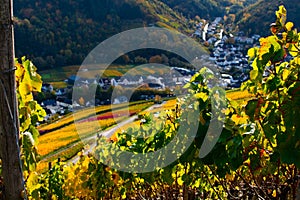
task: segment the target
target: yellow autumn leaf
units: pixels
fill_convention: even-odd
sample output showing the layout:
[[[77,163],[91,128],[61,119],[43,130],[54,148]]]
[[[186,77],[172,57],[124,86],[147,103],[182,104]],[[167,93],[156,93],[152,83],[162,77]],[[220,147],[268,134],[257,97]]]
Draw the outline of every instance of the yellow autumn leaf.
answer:
[[[294,25],[292,22],[287,22],[285,26],[288,31],[291,31]]]
[[[248,165],[249,167],[250,163],[250,159],[248,159],[243,162],[244,165]]]
[[[290,71],[286,69],[284,69],[282,75],[283,82],[284,80],[285,82],[290,74]]]
[[[282,36],[283,40],[286,40],[287,39],[287,35],[289,35],[285,32],[281,34],[283,35]]]
[[[271,44],[268,38],[260,38],[259,43],[260,41],[259,55],[259,59],[261,60],[263,55],[267,53],[269,53],[269,49],[271,48]]]
[[[235,178],[233,174],[226,174],[226,180],[233,181],[234,181],[234,177]]]
[[[133,144],[129,141],[127,141],[126,144],[127,146],[131,146]]]
[[[178,179],[177,180],[178,185],[182,186],[184,183],[184,181],[180,178]]]
[[[19,89],[19,93],[21,97],[25,102],[33,100],[33,97],[31,91],[31,85],[23,83],[21,85],[20,83]]]
[[[202,99],[205,103],[207,101],[208,97],[209,96],[205,93],[202,92],[200,93],[195,94],[195,98],[200,99]]]
[[[237,126],[239,124],[240,116],[239,116],[236,114],[235,113],[232,117],[232,119],[235,123]]]
[[[247,123],[248,117],[246,116],[240,116],[236,114],[234,114],[231,119],[235,122],[236,125],[242,124],[246,124]]]
[[[273,190],[272,196],[275,198],[277,196],[276,191],[277,190]]]
[[[250,59],[253,59],[256,55],[257,48],[250,48],[248,51],[248,55]]]
[[[300,58],[298,57],[296,57],[291,61],[292,65],[299,65],[300,63]]]
[[[243,116],[240,120],[240,124],[244,124],[248,123],[248,118],[249,120],[248,116]]]
[[[294,57],[298,56],[299,53],[298,48],[299,50],[299,45],[297,44],[293,44],[290,46],[290,50],[289,53]]]
[[[286,20],[287,12],[284,6],[282,4],[279,8],[278,12],[277,10],[276,13],[277,18],[283,27],[284,23],[285,25]]]
[[[19,81],[24,74],[25,70],[23,66],[21,64],[17,63],[16,64],[16,69],[15,74],[16,78],[16,82],[21,82]]]

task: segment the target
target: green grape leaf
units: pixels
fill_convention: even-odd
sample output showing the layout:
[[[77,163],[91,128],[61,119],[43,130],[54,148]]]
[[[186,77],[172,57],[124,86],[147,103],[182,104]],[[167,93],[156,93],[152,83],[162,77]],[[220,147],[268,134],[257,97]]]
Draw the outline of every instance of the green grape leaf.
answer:
[[[270,92],[269,93],[274,91],[280,86],[281,82],[279,78],[280,77],[275,76],[277,77],[269,77],[269,78],[266,83],[266,92]]]
[[[252,70],[250,73],[250,79],[253,81],[257,79],[259,72],[256,70]]]
[[[300,149],[296,149],[293,147],[289,145],[290,146],[285,147],[280,149],[280,157],[282,162],[288,164],[294,164],[298,167],[300,167]]]
[[[246,107],[245,106],[246,113],[250,118],[251,121],[254,121],[255,115],[256,110],[258,105],[258,101],[259,100],[256,99],[248,101]]]
[[[39,132],[35,126],[31,125],[30,126],[29,130],[32,134],[32,135],[34,142],[35,145],[38,145],[38,138],[40,134],[39,133]]]

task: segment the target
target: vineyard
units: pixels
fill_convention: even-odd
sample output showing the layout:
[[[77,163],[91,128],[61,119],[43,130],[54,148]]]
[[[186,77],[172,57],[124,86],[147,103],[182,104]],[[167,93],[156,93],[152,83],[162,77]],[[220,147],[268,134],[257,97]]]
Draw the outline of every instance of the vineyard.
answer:
[[[116,111],[120,118],[112,119],[110,107],[100,107],[96,109],[97,117],[91,116],[92,110],[82,111],[82,119],[77,124],[81,130],[76,132],[71,115],[55,123],[38,128],[46,134],[37,137],[38,131],[31,124],[42,119],[45,113],[31,98],[30,94],[42,86],[40,77],[32,78],[36,70],[29,61],[22,59],[22,63],[17,63],[18,98],[20,107],[21,137],[21,147],[24,175],[29,199],[185,199],[295,199],[300,197],[299,176],[300,160],[300,34],[293,27],[293,23],[287,21],[287,10],[281,5],[276,13],[276,19],[271,28],[271,36],[260,39],[260,46],[248,50],[249,61],[253,61],[250,80],[244,82],[239,90],[227,92],[219,87],[209,87],[209,82],[214,76],[211,70],[203,68],[191,78],[190,82],[183,87],[190,93],[183,97],[168,102],[152,110],[142,111],[149,107],[149,103],[132,104],[128,107],[131,114],[138,114],[139,120],[120,128],[111,138],[99,137],[94,151],[86,156],[82,153],[78,153],[79,161],[74,164],[68,164],[61,160],[52,164],[46,173],[38,173],[36,167],[37,153],[44,156],[79,139],[77,132],[84,138],[98,132],[89,124],[97,121],[105,128],[123,119],[124,108],[120,104]],[[269,76],[263,76],[265,71],[269,72]],[[161,117],[161,121],[154,120]],[[207,154],[203,152],[211,149]]]
[[[52,161],[59,158],[63,161],[71,158],[84,148],[84,144],[82,143],[82,139],[87,139],[91,138],[101,131],[106,129],[125,119],[127,116],[127,114],[132,115],[136,114],[147,108],[153,104],[153,102],[136,102],[130,103],[128,107],[126,104],[121,104],[105,106],[99,106],[94,109],[93,108],[89,108],[81,110],[77,114],[79,117],[79,124],[75,127],[73,115],[69,115],[53,123],[40,127],[38,131],[45,133],[39,137],[39,142],[37,146],[39,156],[41,157],[41,161],[37,164],[37,171],[43,171],[47,170],[48,162]],[[96,129],[91,125],[93,121],[98,121],[99,125]],[[91,114],[97,113],[96,118]],[[77,131],[77,130],[80,130],[80,136]],[[114,113],[111,113],[113,109]]]

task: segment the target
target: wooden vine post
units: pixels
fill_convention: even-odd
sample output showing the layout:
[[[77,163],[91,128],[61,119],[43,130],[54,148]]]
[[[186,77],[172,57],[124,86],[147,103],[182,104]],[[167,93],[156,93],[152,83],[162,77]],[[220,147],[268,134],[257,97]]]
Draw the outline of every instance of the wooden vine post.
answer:
[[[16,88],[14,58],[14,44],[13,19],[13,8],[12,0],[1,0],[0,5],[0,154],[2,161],[2,173],[4,185],[3,194],[4,199],[11,200],[15,200],[22,199],[22,193],[24,188],[23,181],[23,177],[21,168],[19,144],[18,145],[19,135],[19,128],[18,109],[16,95]]]

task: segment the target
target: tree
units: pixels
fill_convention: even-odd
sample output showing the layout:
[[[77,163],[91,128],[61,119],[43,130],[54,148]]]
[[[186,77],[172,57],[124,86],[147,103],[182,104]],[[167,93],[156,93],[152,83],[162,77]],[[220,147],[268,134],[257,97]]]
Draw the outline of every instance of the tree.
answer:
[[[168,65],[169,64],[169,60],[167,56],[164,54],[162,54],[161,57],[162,60],[162,64]]]
[[[162,63],[162,57],[159,55],[154,56],[150,57],[149,62],[150,63]]]
[[[143,64],[147,63],[147,59],[143,57],[139,56],[136,56],[134,59],[135,64]]]
[[[79,102],[80,105],[83,106],[85,105],[85,101],[83,97],[80,97]]]
[[[14,45],[12,20],[12,0],[5,0],[1,2],[0,11],[0,68],[1,72],[0,103],[0,113],[1,117],[0,122],[0,139],[2,166],[2,174],[4,181],[4,199],[13,200],[21,199],[21,195],[24,187],[23,184],[23,179],[20,158],[20,152],[18,143],[19,137],[18,109],[16,97],[16,85],[14,69]]]

